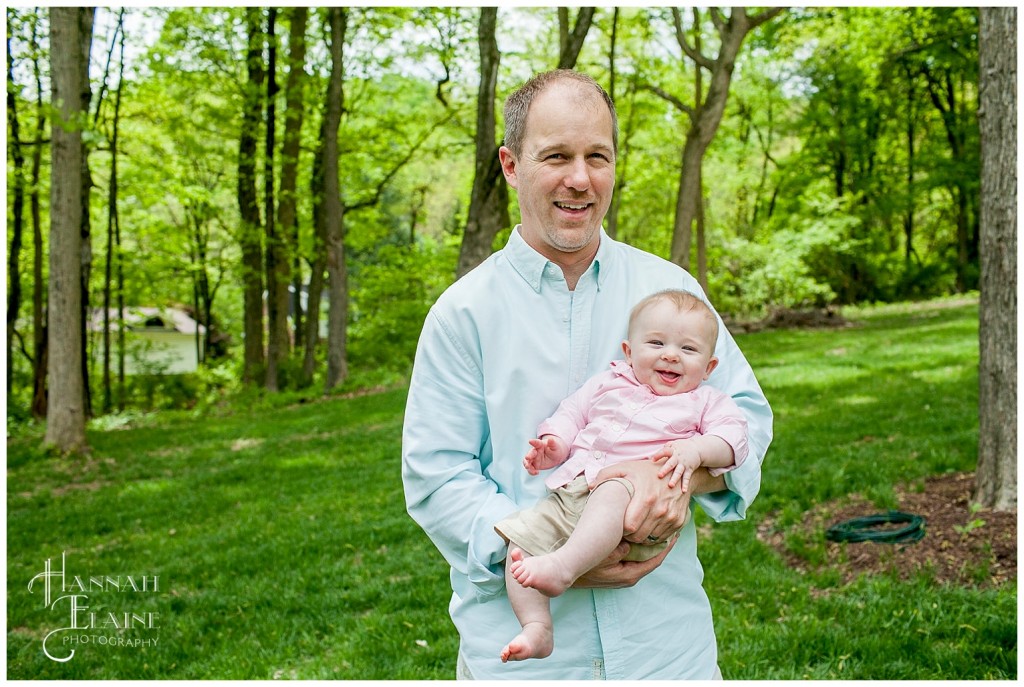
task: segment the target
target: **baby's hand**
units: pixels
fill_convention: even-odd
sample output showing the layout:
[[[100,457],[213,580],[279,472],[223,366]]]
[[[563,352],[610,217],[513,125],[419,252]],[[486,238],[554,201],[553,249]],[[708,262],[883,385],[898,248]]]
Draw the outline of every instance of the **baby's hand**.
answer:
[[[555,436],[547,435],[545,437],[529,440],[532,449],[524,456],[523,464],[530,475],[537,475],[539,471],[555,467],[563,462],[565,455],[563,455],[563,444]]]
[[[657,477],[663,478],[667,475],[671,475],[667,485],[672,488],[681,481],[681,491],[687,492],[693,472],[702,464],[699,451],[695,443],[685,440],[677,440],[668,443],[651,457],[652,462],[662,465]]]

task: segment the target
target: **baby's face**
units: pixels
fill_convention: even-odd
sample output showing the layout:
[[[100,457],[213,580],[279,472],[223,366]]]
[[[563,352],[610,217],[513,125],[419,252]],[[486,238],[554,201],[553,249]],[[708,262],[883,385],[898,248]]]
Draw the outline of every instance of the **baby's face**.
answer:
[[[622,343],[626,361],[631,365],[638,380],[649,385],[657,395],[673,395],[694,390],[709,376],[718,363],[714,355],[715,324],[705,312],[697,309],[681,313],[673,303],[663,300],[652,304],[638,314],[628,340]]]

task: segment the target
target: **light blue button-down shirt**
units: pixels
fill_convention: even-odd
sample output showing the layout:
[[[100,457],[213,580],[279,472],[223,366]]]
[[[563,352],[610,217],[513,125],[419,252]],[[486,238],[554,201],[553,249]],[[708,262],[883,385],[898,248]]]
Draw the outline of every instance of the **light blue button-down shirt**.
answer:
[[[611,590],[570,590],[550,603],[555,625],[555,650],[548,659],[501,664],[498,652],[520,629],[504,590],[503,562],[507,548],[492,526],[508,514],[534,504],[547,493],[542,476],[529,476],[521,463],[539,423],[552,414],[561,400],[621,356],[630,308],[644,296],[666,288],[680,288],[704,295],[694,278],[677,266],[602,235],[598,255],[571,292],[559,268],[527,245],[516,228],[506,246],[452,286],[436,302],[425,321],[416,356],[407,405],[403,441],[403,476],[408,510],[450,563],[453,593],[449,610],[461,638],[461,654],[476,679],[591,679],[600,667],[608,679],[711,679],[718,661],[709,601],[701,585],[703,572],[696,555],[696,536],[692,519],[664,563],[632,588]],[[716,350],[720,363],[707,382],[731,395],[748,419],[749,459],[725,476],[729,491],[694,498],[717,521],[741,519],[760,487],[760,466],[772,436],[772,413],[749,365],[723,325]]]

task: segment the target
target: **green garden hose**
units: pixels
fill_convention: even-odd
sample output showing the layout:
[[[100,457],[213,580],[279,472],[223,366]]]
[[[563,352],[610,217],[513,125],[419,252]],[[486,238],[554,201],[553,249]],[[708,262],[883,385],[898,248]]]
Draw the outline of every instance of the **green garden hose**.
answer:
[[[899,543],[919,541],[925,534],[925,519],[919,516],[896,511],[855,518],[835,524],[827,529],[825,536],[827,540],[835,542],[856,542],[871,541],[883,543]],[[904,524],[903,527],[878,529],[881,525]]]

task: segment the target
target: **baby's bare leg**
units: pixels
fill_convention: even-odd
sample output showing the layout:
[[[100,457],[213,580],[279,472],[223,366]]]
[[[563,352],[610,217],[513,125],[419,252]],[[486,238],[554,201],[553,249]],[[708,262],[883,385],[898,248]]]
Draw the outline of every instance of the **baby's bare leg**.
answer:
[[[562,547],[549,554],[525,558],[511,562],[506,569],[523,587],[533,588],[550,597],[562,595],[578,577],[606,558],[622,540],[624,514],[630,499],[630,494],[622,483],[615,481],[601,483],[590,495],[576,528]]]
[[[548,657],[553,649],[553,625],[550,613],[549,599],[538,591],[526,588],[520,585],[511,574],[510,569],[514,562],[522,560],[524,554],[521,550],[510,545],[510,552],[505,574],[508,596],[513,609],[522,627],[522,631],[505,646],[500,654],[502,662]]]

